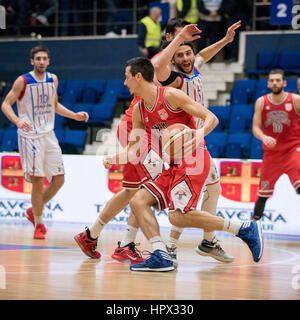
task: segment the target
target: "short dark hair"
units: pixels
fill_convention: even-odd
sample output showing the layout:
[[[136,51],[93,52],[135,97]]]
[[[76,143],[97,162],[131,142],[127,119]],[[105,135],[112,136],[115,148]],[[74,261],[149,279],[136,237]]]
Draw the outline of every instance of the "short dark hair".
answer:
[[[283,70],[281,69],[273,69],[269,72],[269,76],[272,74],[281,74],[284,81],[285,79],[285,74]]]
[[[183,42],[179,45],[181,46],[186,45],[190,46],[194,53],[195,55],[196,53],[196,44],[194,42],[190,41],[187,41]],[[163,41],[162,45],[161,46],[161,50],[165,49],[172,41]]]
[[[33,59],[34,59],[35,54],[39,52],[46,52],[48,56],[48,58],[50,57],[50,53],[49,48],[43,45],[39,45],[34,47],[33,47],[30,52],[30,58]]]
[[[140,72],[145,80],[149,82],[153,82],[154,74],[154,68],[151,62],[148,58],[142,57],[136,57],[138,58],[133,58],[127,61],[126,66],[126,67],[130,67],[130,71],[133,76]]]
[[[176,28],[181,28],[185,27],[185,26],[190,24],[189,22],[183,19],[179,18],[173,18],[169,20],[166,27],[165,33],[170,33],[168,34],[174,35],[176,30]]]

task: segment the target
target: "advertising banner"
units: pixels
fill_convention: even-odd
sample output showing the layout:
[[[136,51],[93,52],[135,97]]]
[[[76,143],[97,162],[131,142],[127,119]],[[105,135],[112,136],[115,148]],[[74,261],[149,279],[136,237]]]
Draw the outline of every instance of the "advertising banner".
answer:
[[[122,166],[113,166],[109,171],[102,166],[102,157],[83,155],[64,155],[65,183],[56,195],[45,207],[43,213],[44,221],[80,222],[89,225],[94,222],[101,210],[113,195],[121,190],[122,172]],[[241,221],[250,221],[256,199],[259,181],[261,161],[245,161],[225,159],[215,159],[221,178],[222,193],[218,203],[217,215],[226,218]],[[31,184],[24,181],[19,154],[0,154],[1,170],[0,201],[0,221],[6,219],[25,220],[25,212],[31,205]],[[264,232],[291,235],[300,235],[300,197],[295,192],[287,176],[283,174],[276,184],[274,195],[267,202],[265,213],[262,223]],[[126,224],[131,209],[127,207],[110,222],[116,224]],[[166,210],[156,213],[160,226],[170,226]],[[44,186],[48,184],[45,178]],[[200,201],[198,208],[202,207]]]

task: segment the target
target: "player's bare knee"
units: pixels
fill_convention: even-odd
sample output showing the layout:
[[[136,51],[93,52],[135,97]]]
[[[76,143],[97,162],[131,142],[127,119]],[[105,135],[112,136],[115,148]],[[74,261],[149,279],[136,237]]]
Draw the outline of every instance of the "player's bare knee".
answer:
[[[168,217],[171,224],[176,227],[180,227],[181,228],[185,226],[182,223],[182,214],[180,210],[176,210],[172,212],[169,212]]]
[[[138,191],[130,200],[129,203],[130,207],[133,211],[133,212],[135,216],[139,211],[139,209],[143,208],[145,206],[145,202],[144,202],[142,197]]]

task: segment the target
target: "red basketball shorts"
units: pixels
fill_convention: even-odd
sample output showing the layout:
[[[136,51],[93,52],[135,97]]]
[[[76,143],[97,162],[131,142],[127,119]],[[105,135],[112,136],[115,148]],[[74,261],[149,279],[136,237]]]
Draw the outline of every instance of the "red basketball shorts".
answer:
[[[265,151],[263,157],[262,170],[261,168],[260,187],[258,193],[259,197],[268,197],[272,196],[274,190],[274,186],[276,182],[282,174],[287,174],[295,190],[300,186],[300,144],[284,151],[278,151],[274,152],[270,151]]]
[[[169,211],[174,211],[179,208],[184,213],[192,210],[196,210],[198,202],[201,197],[202,191],[210,169],[210,157],[208,152],[206,149],[202,149],[201,156],[197,160],[200,164],[199,170],[191,170],[193,165],[186,165],[184,162],[183,165],[171,165],[169,169],[164,171],[156,180],[144,182],[141,186],[148,190],[153,195],[157,202],[157,206],[154,206],[159,210],[163,210],[169,207]]]

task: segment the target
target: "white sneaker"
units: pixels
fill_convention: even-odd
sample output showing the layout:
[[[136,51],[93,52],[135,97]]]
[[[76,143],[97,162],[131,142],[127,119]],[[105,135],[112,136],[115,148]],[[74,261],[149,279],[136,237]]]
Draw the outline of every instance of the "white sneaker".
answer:
[[[231,263],[234,261],[234,257],[225,252],[217,241],[213,242],[214,241],[208,241],[204,239],[198,246],[195,251],[200,255],[205,256],[210,256],[219,261],[226,263]]]

